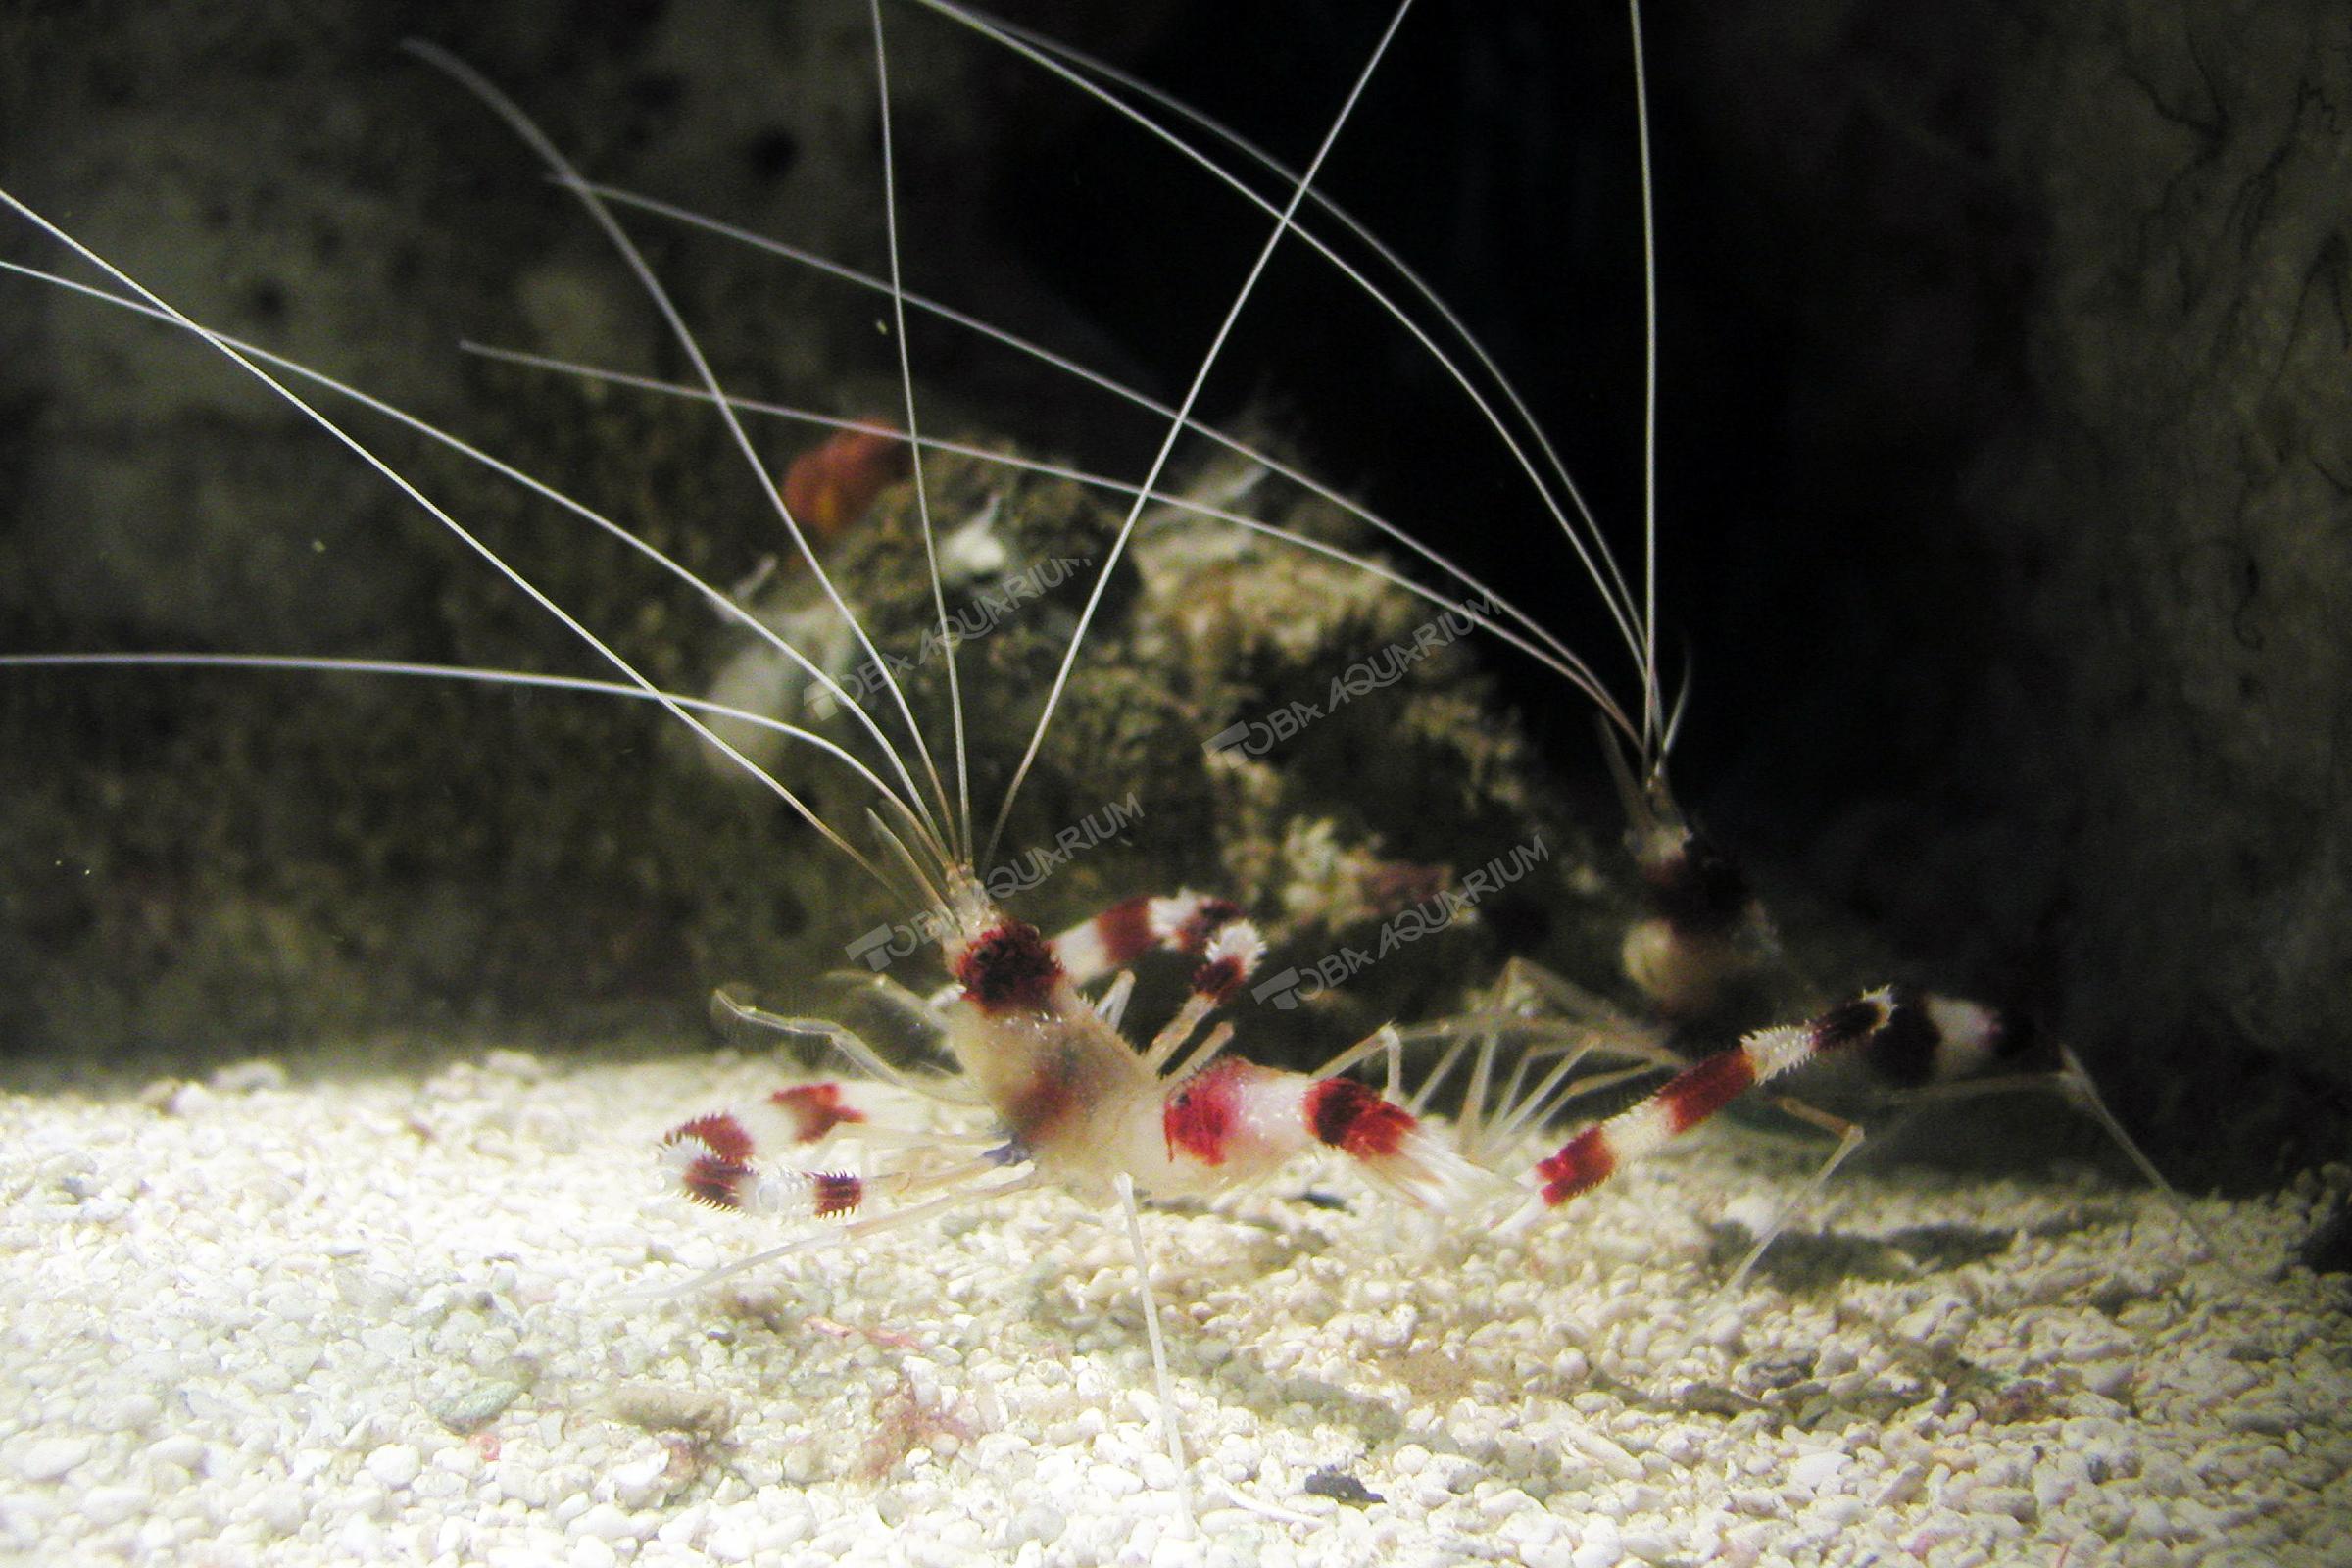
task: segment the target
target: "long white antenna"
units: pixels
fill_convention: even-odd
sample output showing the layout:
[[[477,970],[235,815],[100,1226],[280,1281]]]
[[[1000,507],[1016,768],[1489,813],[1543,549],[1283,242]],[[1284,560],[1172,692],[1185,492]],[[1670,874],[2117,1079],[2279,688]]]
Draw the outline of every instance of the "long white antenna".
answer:
[[[1554,632],[1444,554],[1300,467],[1197,418],[1187,418],[1186,428],[1332,505],[1448,574],[1467,597],[1480,599],[1524,629],[1525,638],[1497,632],[1538,662],[1582,661]],[[1175,407],[1028,339],[913,290],[901,293],[906,306],[976,333],[1167,420],[1177,416]],[[592,187],[609,202],[649,212],[743,244],[878,293],[888,292],[889,282],[802,248],[653,197],[602,184]],[[467,351],[655,390],[679,392],[672,384],[466,341]],[[1397,310],[1359,271],[1303,229],[1293,230],[1395,315]],[[1630,593],[1624,609],[1604,580],[1604,600],[1624,633],[1630,653],[1640,647],[1631,627]],[[1101,87],[1071,75],[1071,81],[1131,117],[1136,111],[1102,95]],[[1421,339],[1458,380],[1463,374],[1425,334]],[[1439,604],[1470,612],[1462,603],[1422,591]],[[738,397],[737,407],[773,411],[776,407]],[[1635,725],[1615,714],[1629,741],[1640,739]],[[1278,210],[1249,192],[1269,215]],[[1529,646],[1529,637],[1544,645],[1548,655]],[[1398,315],[1401,323],[1418,332],[1413,323]],[[708,396],[698,389],[682,395]]]
[[[1643,782],[1654,787],[1662,777],[1666,751],[1660,731],[1662,702],[1656,662],[1657,530],[1657,440],[1658,338],[1657,272],[1650,119],[1640,0],[1629,0],[1637,107],[1643,239],[1644,308],[1644,459],[1643,491],[1644,600],[1641,622],[1642,637],[1642,752],[1650,777]]]
[[[791,642],[672,557],[564,492],[458,436],[332,375],[240,338],[184,319],[166,308],[23,264],[0,260],[0,271],[17,274],[178,327],[189,325],[218,347],[335,392],[471,461],[583,520],[642,556],[704,597],[721,615],[742,625],[792,661],[860,723],[892,765],[906,793],[880,786],[896,807],[909,815],[920,836],[928,839],[911,776],[880,726],[832,675]],[[743,758],[735,757],[761,784],[788,800],[831,841],[839,842],[832,829],[800,805],[771,775]],[[679,706],[699,709],[698,705],[679,698]]]
[[[971,819],[965,718],[961,702],[955,637],[949,620],[924,472],[903,288],[889,73],[880,0],[868,0],[876,70],[884,190],[884,207],[894,338],[897,346],[915,498],[925,550],[928,577],[945,656],[952,715],[958,809],[951,826],[951,845],[958,858],[968,862],[971,855]]]
[[[892,806],[905,821],[920,833],[920,819],[865,762],[827,737],[766,714],[685,694],[599,678],[439,662],[332,656],[242,654],[202,651],[105,651],[0,653],[0,668],[162,668],[227,669],[418,678],[527,690],[549,690],[658,703],[758,728],[811,746],[840,761]],[[780,784],[776,791],[826,838],[889,887],[880,870]]]
[[[1637,736],[1634,724],[1587,662],[1571,650],[1541,647],[1491,612],[1510,617],[1545,635],[1490,590],[1479,590],[1488,611],[1416,581],[1381,561],[1243,513],[1069,466],[969,443],[919,435],[912,438],[921,449],[1073,482],[1217,520],[1368,573],[1441,610],[1453,612],[1584,691],[1629,740]],[[607,533],[701,593],[718,612],[756,634],[794,662],[870,734],[911,794],[911,780],[874,719],[824,667],[718,589],[697,577],[679,563],[564,492],[412,414],[311,367],[235,336],[215,331],[214,335],[245,355],[337,392],[523,487]],[[461,347],[489,359],[694,401],[711,401],[708,389],[520,351],[465,343]],[[896,439],[905,433],[885,425],[728,393],[727,399],[738,412]],[[144,302],[27,265],[0,260],[1,270],[172,324],[171,317]],[[906,798],[889,790],[893,804],[907,811]]]
[[[1552,439],[1491,351],[1436,288],[1380,235],[1322,190],[1310,190],[1306,199],[1361,244],[1436,315],[1502,401],[1520,427],[1517,436],[1473,386],[1444,348],[1421,333],[1394,301],[1305,228],[1298,229],[1299,237],[1352,280],[1415,336],[1436,362],[1471,393],[1472,402],[1517,457],[1516,440],[1529,438],[1596,543],[1617,594],[1631,598],[1592,512]],[[1089,72],[1204,130],[1288,184],[1298,182],[1298,172],[1230,126],[1140,77],[1044,34],[1002,21],[996,24],[1007,36]],[[1570,519],[1539,474],[1530,477],[1553,518],[1573,536]],[[1090,85],[1087,90],[1143,124],[1136,111]],[[1194,155],[1235,189],[1250,194],[1231,173]],[[1531,628],[1556,647],[1559,641],[1530,622]],[[1496,603],[1525,623],[1529,619],[1496,599]],[[1493,591],[1473,582],[1473,590],[1493,599]],[[1605,600],[1611,592],[1610,582],[1599,582]]]
[[[1563,467],[1553,461],[1583,529],[1582,533],[1559,506],[1542,469],[1483,390],[1408,313],[1350,262],[1342,257],[1312,231],[1288,222],[1288,228],[1386,310],[1446,371],[1500,437],[1527,479],[1559,523],[1570,546],[1600,594],[1604,606],[1630,653],[1639,660],[1642,646],[1632,594],[1588,504]],[[1031,45],[988,18],[947,0],[913,0],[984,34],[1065,81],[1159,140],[1269,215],[1282,217],[1274,204],[1208,156],[1047,51]],[[1385,522],[1366,516],[1377,527],[1389,532]],[[1476,591],[1491,596],[1491,591],[1473,583]],[[1298,183],[1286,173],[1286,183]]]
[[[1411,0],[1401,0],[1286,205],[1219,326],[1197,370],[1141,487],[1146,493],[1155,486],[1233,328],[1311,184],[1410,8]],[[1009,784],[992,829],[987,854],[993,858],[997,842],[1047,731],[1095,614],[1146,504],[1138,493],[1091,591],[1025,753]]]
[[[681,722],[776,792],[791,807],[848,851],[856,862],[887,887],[890,882],[869,859],[847,846],[798,798],[646,677],[634,665],[369,448],[221,335],[198,323],[117,266],[2,188],[0,203],[134,293],[171,321],[203,341],[247,372],[348,449],[482,557],[493,567]]]
[[[1235,526],[1367,572],[1439,609],[1452,612],[1586,692],[1629,741],[1639,740],[1639,729],[1585,661],[1492,591],[1471,581],[1478,601],[1461,600],[1410,578],[1379,561],[1275,523],[1178,492],[1145,489],[1136,483],[1072,466],[936,436],[914,437],[924,451],[961,457],[987,465],[1073,482]],[[696,401],[710,401],[703,388],[527,352],[466,343],[466,350],[499,362],[546,369],[594,381]],[[729,400],[739,412],[839,430],[899,439],[905,433],[887,425],[731,393]],[[1537,646],[1530,633],[1558,649]],[[1435,552],[1423,552],[1431,561],[1444,562]],[[1198,432],[1205,429],[1196,421],[1189,426]]]
[[[905,694],[862,625],[825,570],[724,394],[698,339],[643,255],[588,182],[529,117],[498,88],[462,61],[432,44],[412,37],[402,47],[465,86],[537,154],[564,187],[576,196],[605,234],[662,318],[706,387],[744,459],[829,602],[844,618],[869,662],[878,668],[907,729],[943,814],[949,811],[945,790]],[[945,832],[918,797],[932,841],[945,844]]]

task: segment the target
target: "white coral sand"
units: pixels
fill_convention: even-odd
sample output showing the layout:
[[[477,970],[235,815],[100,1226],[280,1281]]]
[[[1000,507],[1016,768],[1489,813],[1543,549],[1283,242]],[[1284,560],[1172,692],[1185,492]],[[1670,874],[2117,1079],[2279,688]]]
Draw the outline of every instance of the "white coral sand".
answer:
[[[1732,1562],[2346,1563],[2352,1547],[2352,1334],[2333,1284],[2280,1266],[2319,1199],[2313,1184],[2268,1203],[2197,1205],[2237,1267],[2206,1259],[2153,1196],[2088,1177],[1997,1180],[1885,1169],[1838,1179],[1825,1216],[1732,1298],[1710,1223],[1768,1213],[1805,1166],[1734,1127],[1700,1136],[1518,1236],[1436,1235],[1338,1174],[1307,1168],[1213,1210],[1148,1215],[1201,1529],[1182,1534],[1123,1234],[1064,1196],[1034,1196],[786,1261],[732,1286],[647,1302],[624,1298],[765,1245],[774,1235],[660,1194],[651,1149],[665,1124],[771,1085],[762,1063],[731,1059],[561,1068],[503,1051],[432,1075],[292,1084],[267,1066],[138,1096],[8,1096],[0,1116],[0,1552],[22,1561],[222,1564],[1172,1563]]]

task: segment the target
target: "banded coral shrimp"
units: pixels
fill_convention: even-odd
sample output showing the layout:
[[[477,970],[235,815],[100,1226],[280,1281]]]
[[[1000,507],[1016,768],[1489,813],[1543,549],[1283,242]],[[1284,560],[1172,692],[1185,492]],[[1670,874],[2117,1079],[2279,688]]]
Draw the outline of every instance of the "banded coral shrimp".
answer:
[[[1601,1422],[1564,1422],[1564,1430],[1557,1410],[1550,1410],[1550,1427],[1539,1427],[1532,1438],[1527,1434],[1510,1434],[1509,1438],[1495,1432],[1483,1432],[1475,1437],[1452,1437],[1482,1424],[1477,1416],[1457,1426],[1416,1430],[1416,1436],[1431,1440],[1426,1444],[1411,1444],[1411,1448],[1418,1448],[1418,1455],[1398,1454],[1392,1471],[1398,1476],[1425,1476],[1423,1491],[1434,1484],[1442,1491],[1448,1489],[1448,1477],[1460,1480],[1460,1465],[1455,1462],[1471,1456],[1448,1449],[1448,1444],[1492,1444],[1494,1448],[1477,1448],[1477,1456],[1511,1466],[1512,1474],[1541,1474],[1551,1491],[1577,1491],[1579,1481],[1569,1481],[1540,1466],[1528,1469],[1518,1462],[1528,1456],[1512,1449],[1512,1444],[1544,1444],[1547,1441],[1563,1441],[1580,1455],[1587,1455],[1610,1480],[1628,1484],[1645,1473],[1642,1458],[1601,1433]],[[1584,1324],[1569,1338],[1552,1337],[1552,1348],[1534,1361],[1521,1361],[1528,1348],[1516,1348],[1504,1363],[1490,1363],[1473,1348],[1457,1366],[1412,1366],[1411,1376],[1428,1385],[1438,1398],[1446,1398],[1446,1378],[1453,1378],[1453,1390],[1477,1390],[1481,1382],[1506,1382],[1515,1378],[1527,1378],[1527,1365],[1547,1367],[1558,1386],[1534,1392],[1534,1401],[1556,1406],[1558,1387],[1574,1387],[1579,1373],[1561,1363],[1564,1356],[1584,1354],[1580,1349],[1559,1349],[1559,1346],[1606,1340],[1611,1329],[1624,1323],[1623,1315],[1602,1324]],[[1360,1316],[1393,1312],[1401,1304],[1412,1309],[1430,1309],[1430,1298],[1417,1298],[1410,1294],[1384,1301],[1357,1292],[1355,1281],[1323,1281],[1331,1296],[1345,1296],[1351,1313]],[[1626,1238],[1624,1234],[1598,1245],[1601,1255],[1608,1255],[1612,1248],[1622,1256],[1626,1249],[1656,1249],[1661,1246],[1675,1247],[1675,1233],[1669,1225],[1652,1225]],[[1404,1333],[1408,1344],[1412,1329],[1354,1321],[1345,1330],[1349,1345],[1361,1345],[1367,1357],[1379,1353],[1373,1348],[1384,1343],[1383,1333]],[[1307,1359],[1288,1364],[1307,1368],[1291,1390],[1300,1395],[1300,1404],[1330,1361],[1318,1351],[1311,1351]],[[1552,1288],[1569,1294],[1586,1282],[1571,1261],[1544,1278]],[[1476,1317],[1455,1306],[1450,1312],[1436,1312],[1447,1331],[1466,1339]],[[1513,1516],[1508,1493],[1488,1493],[1498,1516]],[[1218,1304],[1218,1311],[1233,1317],[1248,1309],[1229,1298]],[[1389,1468],[1371,1478],[1375,1484],[1388,1484]],[[1301,1307],[1282,1307],[1285,1312],[1312,1310],[1312,1301]],[[1096,1293],[1096,1300],[1112,1300],[1112,1293]],[[1445,1440],[1432,1437],[1440,1429],[1449,1435]],[[1434,1456],[1429,1446],[1447,1449]],[[1460,1354],[1460,1340],[1456,1340],[1456,1354]],[[1509,1275],[1512,1270],[1507,1266],[1499,1271]],[[1339,1460],[1346,1460],[1346,1452],[1339,1452]],[[1446,1361],[1446,1356],[1437,1356],[1437,1361]],[[1472,1279],[1477,1279],[1477,1272],[1472,1268]],[[1502,1257],[1518,1257],[1508,1252]],[[1200,1276],[1195,1264],[1195,1277]],[[1494,1279],[1490,1271],[1486,1279]]]

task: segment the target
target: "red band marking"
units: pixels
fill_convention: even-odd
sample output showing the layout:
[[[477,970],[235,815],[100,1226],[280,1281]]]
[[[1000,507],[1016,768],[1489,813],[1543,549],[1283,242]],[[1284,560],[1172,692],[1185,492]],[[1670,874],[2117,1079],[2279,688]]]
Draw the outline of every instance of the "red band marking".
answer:
[[[1601,1184],[1614,1172],[1616,1160],[1607,1141],[1605,1127],[1595,1125],[1570,1140],[1558,1152],[1538,1164],[1535,1171],[1545,1183],[1541,1196],[1544,1204],[1555,1206]]]
[[[823,1218],[855,1210],[862,1202],[862,1179],[850,1173],[816,1172],[810,1175],[813,1212],[816,1217]]]
[[[1239,906],[1223,899],[1203,898],[1179,927],[1172,939],[1172,945],[1183,952],[1196,953],[1202,951],[1216,932],[1224,926],[1242,918],[1243,912]]]
[[[1007,1126],[1022,1143],[1034,1145],[1049,1134],[1066,1116],[1076,1102],[1075,1087],[1065,1061],[1049,1056],[1038,1067],[1003,1112]]]
[[[732,1210],[742,1207],[740,1185],[751,1172],[745,1164],[716,1155],[704,1155],[693,1160],[682,1174],[681,1181],[686,1194],[692,1200],[712,1207]]]
[[[1114,968],[1128,965],[1155,944],[1151,922],[1149,898],[1139,896],[1109,906],[1097,915],[1094,923],[1107,965]]]
[[[843,1102],[841,1085],[829,1082],[776,1091],[769,1096],[770,1102],[793,1118],[795,1142],[815,1142],[839,1124],[864,1122],[868,1117],[861,1111]]]
[[[1809,1027],[1815,1051],[1822,1053],[1849,1048],[1866,1040],[1888,1021],[1888,1012],[1877,997],[1866,995],[1838,1005],[1814,1019]]]
[[[1331,1078],[1314,1081],[1303,1099],[1307,1124],[1318,1141],[1358,1158],[1377,1158],[1395,1154],[1416,1124],[1414,1116],[1390,1102],[1366,1086],[1352,1079]]]
[[[1163,1131],[1171,1158],[1180,1151],[1206,1165],[1215,1166],[1224,1162],[1228,1144],[1238,1122],[1240,1092],[1245,1081],[1264,1071],[1246,1061],[1231,1057],[1218,1061],[1190,1080],[1168,1098],[1163,1112]]]
[[[754,1140],[735,1115],[725,1112],[716,1112],[691,1119],[671,1129],[662,1140],[664,1147],[689,1139],[701,1143],[719,1160],[736,1163],[748,1161],[754,1154]]]
[[[1655,1098],[1665,1108],[1672,1132],[1679,1134],[1702,1121],[1756,1083],[1754,1063],[1745,1048],[1736,1047],[1710,1056],[1675,1077],[1657,1091]]]
[[[1193,977],[1191,989],[1220,1004],[1229,1000],[1247,977],[1247,971],[1241,959],[1234,956],[1225,956],[1203,964]]]
[[[992,1014],[1014,1010],[1043,1011],[1048,1006],[1054,985],[1063,977],[1063,970],[1049,942],[1032,926],[1009,918],[967,945],[956,963],[956,978],[966,996],[985,1011]]]

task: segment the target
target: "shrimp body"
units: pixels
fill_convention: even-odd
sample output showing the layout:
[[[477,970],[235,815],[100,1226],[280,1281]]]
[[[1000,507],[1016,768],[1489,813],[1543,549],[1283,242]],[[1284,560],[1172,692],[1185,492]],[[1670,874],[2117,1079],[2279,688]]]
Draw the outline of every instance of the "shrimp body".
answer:
[[[1229,1056],[1177,1080],[1164,1077],[1070,987],[1071,1007],[988,1013],[966,995],[948,1005],[951,1048],[1017,1146],[1047,1178],[1072,1189],[1106,1192],[1121,1173],[1146,1197],[1201,1197],[1262,1177],[1319,1143],[1352,1153],[1382,1148],[1393,1156],[1405,1134],[1417,1132],[1417,1119],[1348,1079],[1319,1079]],[[1392,1125],[1393,1137],[1376,1141],[1355,1124],[1368,1120]]]
[[[952,889],[943,953],[957,989],[928,1008],[963,1084],[994,1114],[1004,1139],[991,1159],[1028,1164],[1036,1180],[1098,1199],[1126,1183],[1148,1198],[1206,1196],[1265,1177],[1298,1154],[1320,1148],[1344,1153],[1375,1184],[1419,1206],[1457,1211],[1497,1191],[1495,1179],[1424,1129],[1417,1117],[1352,1078],[1280,1070],[1222,1054],[1231,1029],[1214,1028],[1172,1073],[1164,1066],[1248,977],[1263,947],[1254,926],[1227,903],[1195,895],[1130,900],[1054,940],[990,904],[967,878]],[[834,1182],[821,1190],[792,1174],[761,1180],[753,1164],[769,1141],[750,1114],[727,1111],[698,1117],[673,1129],[666,1142],[681,1189],[697,1200],[723,1208],[820,1208],[826,1216],[852,1212],[864,1197]],[[1153,944],[1200,956],[1188,1001],[1146,1049],[1133,1046],[1079,987]],[[813,1142],[836,1124],[833,1117],[813,1127],[796,1104],[784,1142]],[[1386,1031],[1346,1055],[1352,1060],[1385,1040]],[[750,1015],[788,1030],[794,1022]]]
[[[1005,918],[962,953],[956,968],[974,977],[944,1010],[949,1049],[1042,1175],[1064,1186],[1104,1192],[1123,1174],[1147,1197],[1203,1196],[1264,1177],[1296,1155],[1321,1145],[1352,1156],[1372,1179],[1426,1206],[1448,1207],[1477,1188],[1476,1170],[1421,1129],[1417,1118],[1352,1079],[1287,1072],[1229,1055],[1171,1078],[1154,1065],[1172,1047],[1166,1038],[1141,1054],[1083,997],[1036,928]],[[1223,1000],[1222,961],[1212,958],[1196,979],[1194,999]],[[1029,990],[1010,998],[995,986],[996,967],[1028,964]],[[1248,970],[1230,965],[1235,987]]]

